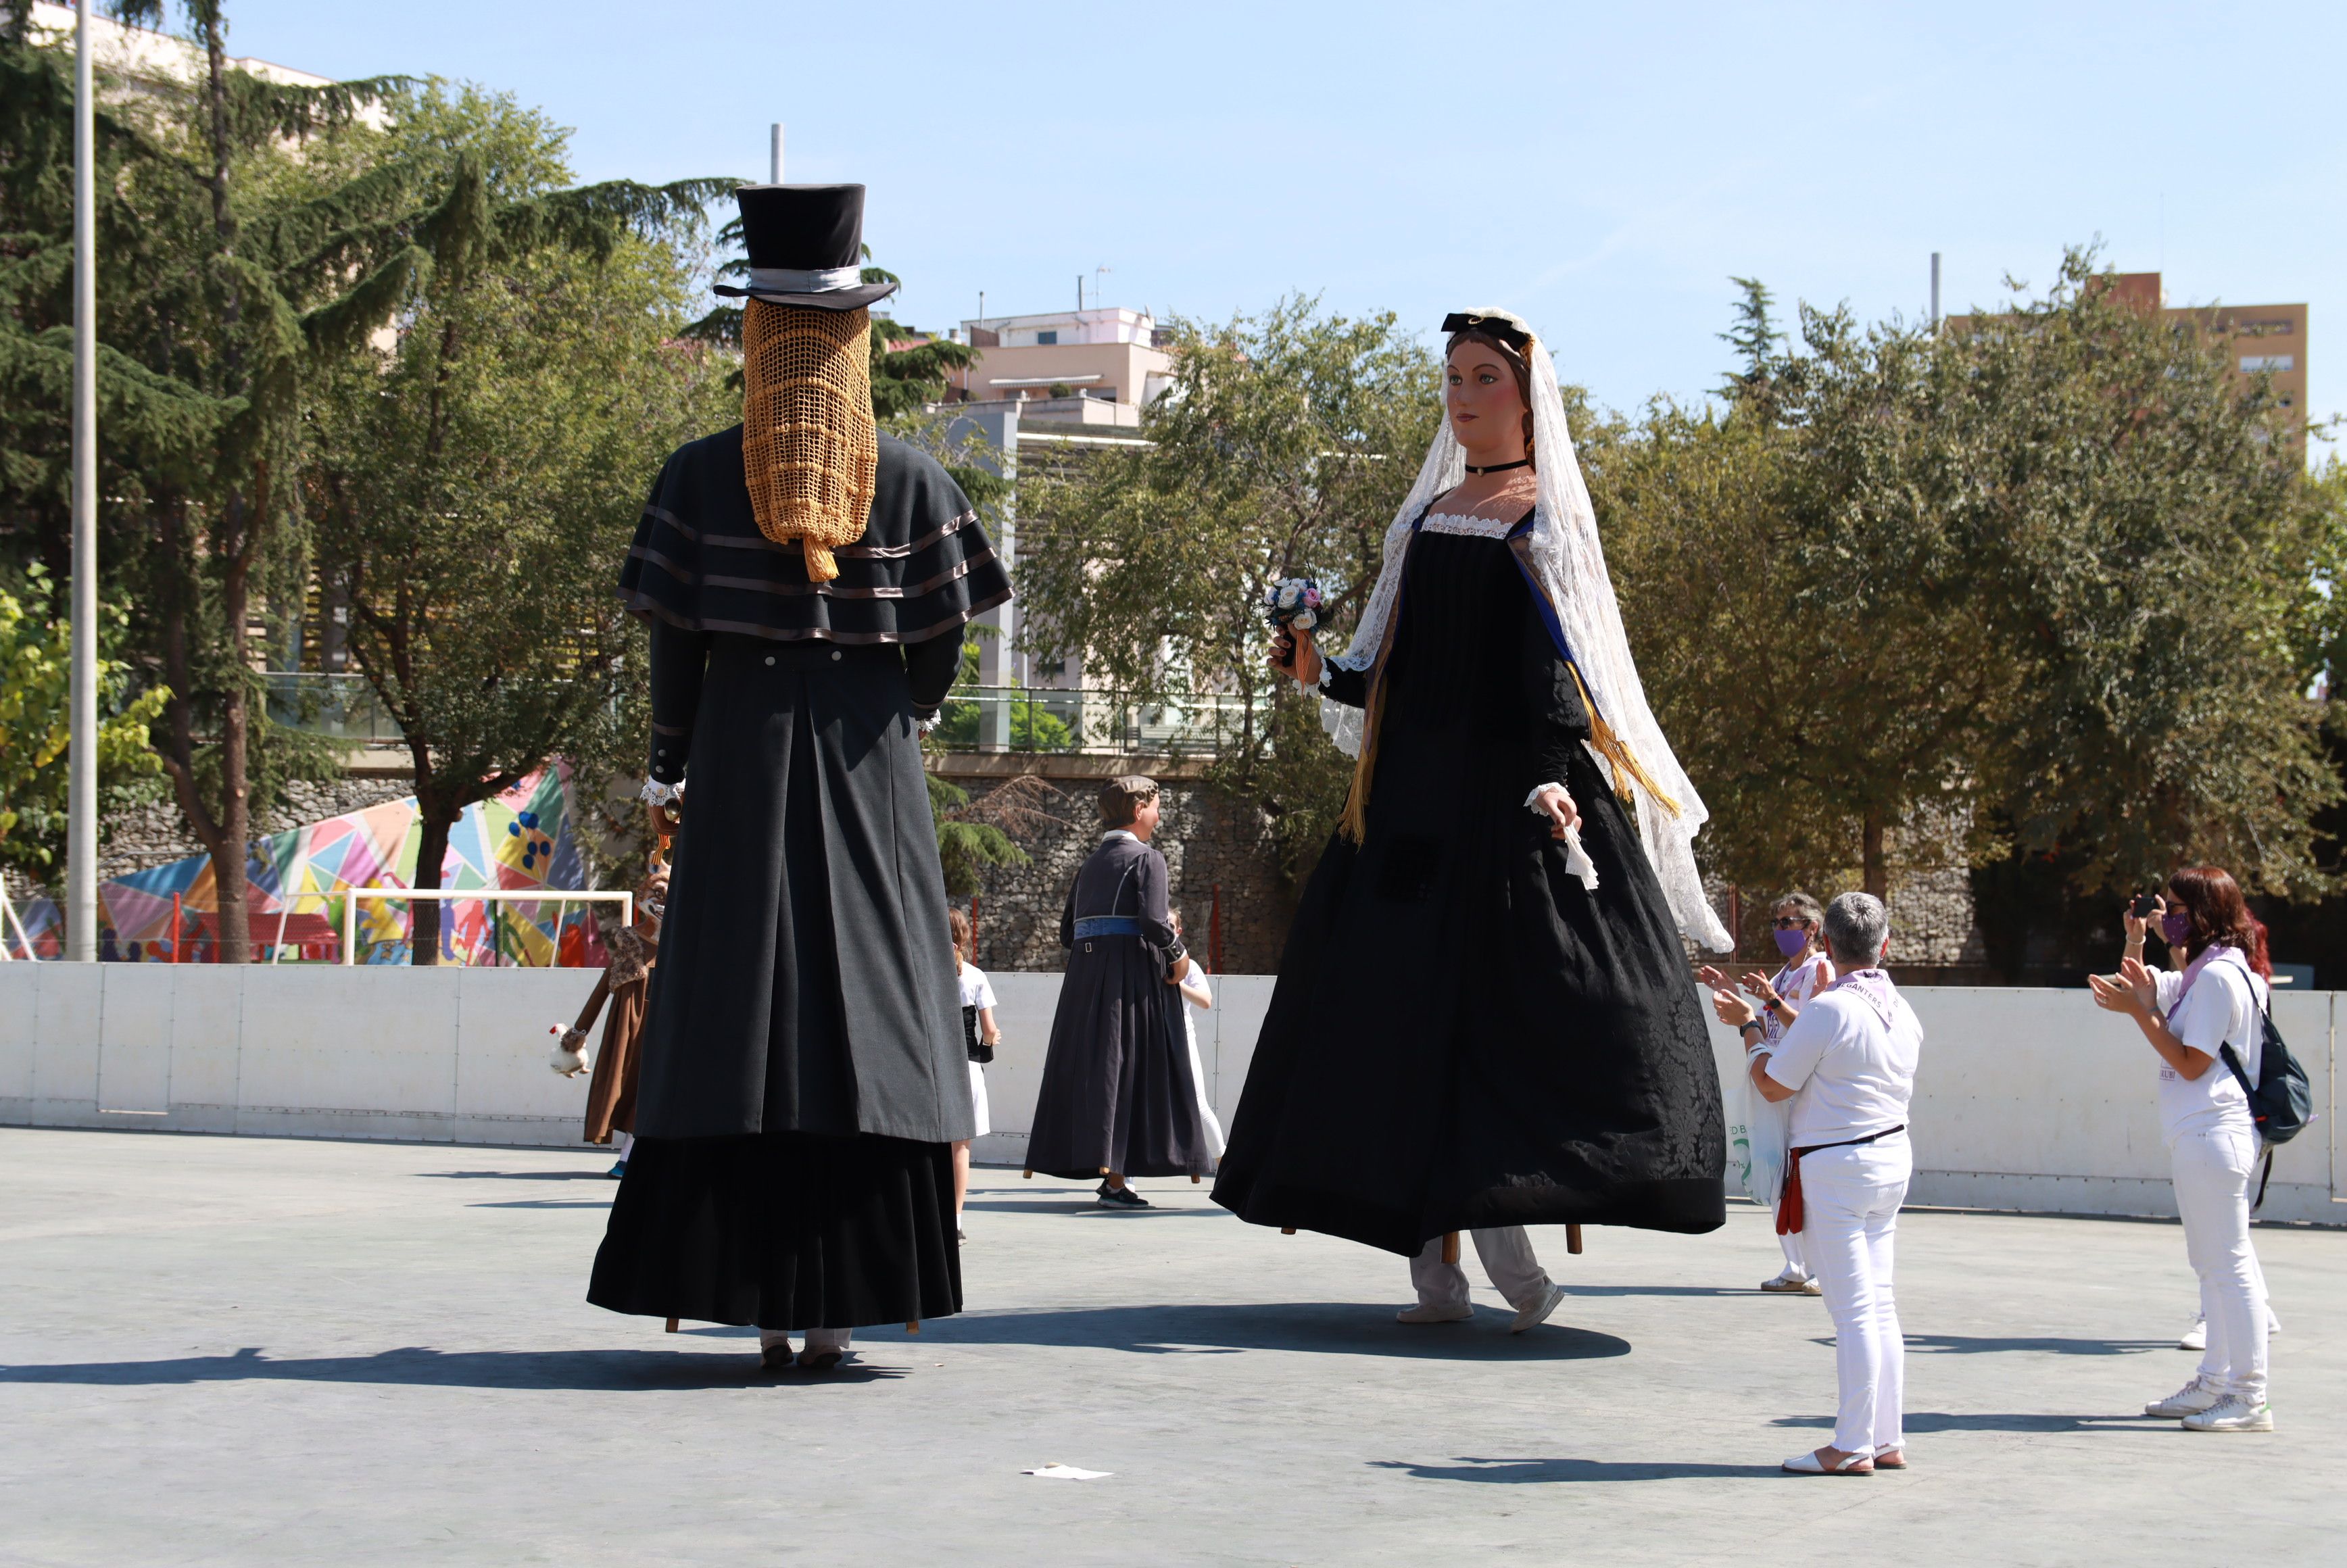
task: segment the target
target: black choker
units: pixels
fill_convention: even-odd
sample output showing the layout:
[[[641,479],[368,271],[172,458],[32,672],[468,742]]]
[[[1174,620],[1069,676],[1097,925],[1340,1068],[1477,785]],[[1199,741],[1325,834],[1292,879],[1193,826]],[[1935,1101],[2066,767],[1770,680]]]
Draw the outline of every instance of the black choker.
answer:
[[[1482,475],[1531,466],[1533,459],[1529,457],[1512,462],[1482,466],[1466,466],[1465,472],[1470,475]]]

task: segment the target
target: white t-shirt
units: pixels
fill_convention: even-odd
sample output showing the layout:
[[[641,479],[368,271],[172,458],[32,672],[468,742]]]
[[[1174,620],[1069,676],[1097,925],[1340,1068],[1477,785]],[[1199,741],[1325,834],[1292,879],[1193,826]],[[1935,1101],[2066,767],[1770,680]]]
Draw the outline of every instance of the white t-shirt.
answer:
[[[1791,1104],[1789,1144],[1802,1148],[1843,1143],[1906,1123],[1922,1036],[1922,1026],[1902,997],[1891,994],[1891,1022],[1887,1026],[1870,1001],[1849,990],[1830,989],[1810,1001],[1768,1058],[1765,1071],[1780,1085],[1799,1091]]]
[[[1771,982],[1780,996],[1799,1009],[1822,990],[1834,979],[1830,958],[1821,951],[1802,961],[1781,968]],[[1763,1009],[1760,1015],[1764,1044],[1772,1048],[1783,1039],[1788,1026],[1775,1010]]]
[[[998,1004],[988,976],[973,965],[964,965],[958,972],[959,1006],[990,1009]]]
[[[2261,1069],[2262,1028],[2260,1003],[2270,992],[2229,949],[2209,959],[2178,1003],[2183,976],[2172,971],[2155,971],[2156,996],[2171,1030],[2184,1044],[2217,1059],[2198,1079],[2188,1079],[2159,1058],[2159,1106],[2165,1137],[2171,1145],[2183,1134],[2228,1127],[2254,1132],[2254,1120],[2244,1091],[2219,1054],[2221,1045],[2229,1042],[2251,1082],[2258,1081]]]

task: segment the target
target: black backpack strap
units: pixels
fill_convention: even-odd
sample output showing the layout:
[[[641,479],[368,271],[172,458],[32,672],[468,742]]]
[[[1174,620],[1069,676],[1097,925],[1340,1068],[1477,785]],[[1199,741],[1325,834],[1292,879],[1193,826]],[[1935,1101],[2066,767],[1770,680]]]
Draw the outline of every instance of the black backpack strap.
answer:
[[[2273,1164],[2274,1148],[2269,1143],[2264,1150],[2264,1170],[2261,1175],[2256,1195],[2251,1206],[2251,1212],[2253,1215],[2260,1210],[2270,1178]]]

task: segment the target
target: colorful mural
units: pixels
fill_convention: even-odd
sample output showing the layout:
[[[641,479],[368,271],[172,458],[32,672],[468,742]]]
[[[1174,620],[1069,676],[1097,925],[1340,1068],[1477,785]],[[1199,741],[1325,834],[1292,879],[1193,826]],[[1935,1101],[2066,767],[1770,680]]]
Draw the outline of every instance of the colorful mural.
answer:
[[[415,797],[409,796],[274,835],[259,842],[247,866],[252,939],[267,947],[282,922],[288,949],[280,961],[338,959],[348,889],[412,886],[422,825]],[[569,768],[559,763],[467,809],[452,829],[439,885],[446,889],[577,890],[585,887],[585,870],[572,834]],[[218,889],[210,856],[200,856],[104,882],[100,887],[103,958],[138,961],[209,960]],[[457,964],[600,965],[605,958],[589,906],[519,900],[493,904],[458,899],[443,904],[441,960]],[[370,898],[359,901],[357,962],[406,963],[412,907],[403,901]],[[59,957],[63,932],[58,912],[49,899],[26,900],[17,910],[40,958]],[[12,927],[6,934],[12,953],[19,948]]]

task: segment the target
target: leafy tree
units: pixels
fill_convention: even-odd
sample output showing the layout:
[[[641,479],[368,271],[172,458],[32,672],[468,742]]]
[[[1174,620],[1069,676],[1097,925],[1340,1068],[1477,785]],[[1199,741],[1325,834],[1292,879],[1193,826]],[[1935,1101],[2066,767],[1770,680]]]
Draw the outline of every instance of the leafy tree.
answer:
[[[450,831],[466,807],[511,786],[559,754],[584,763],[589,796],[608,770],[641,766],[642,636],[611,592],[649,476],[671,449],[721,420],[726,366],[701,345],[679,342],[694,282],[684,248],[719,181],[563,189],[562,132],[503,99],[435,88],[403,105],[392,135],[405,162],[435,165],[465,213],[400,301],[396,344],[348,356],[322,396],[304,491],[323,577],[350,610],[349,652],[384,707],[400,724],[413,762],[421,826],[415,886],[436,887]],[[413,961],[431,965],[439,955],[439,905],[419,901],[413,915]]]
[[[2340,794],[2303,694],[2328,647],[2317,508],[2269,394],[2239,384],[2219,345],[2122,304],[2077,251],[2046,296],[1932,333],[1893,323],[1860,331],[1845,312],[1803,310],[1799,349],[1778,351],[1750,283],[1733,341],[1747,358],[1721,416],[1659,407],[1639,424],[1601,425],[1583,451],[1643,672],[1716,817],[1701,843],[1712,867],[1742,885],[1832,884],[1854,868],[1870,889],[1887,890],[1892,862],[1969,864],[1993,958],[2015,970],[2034,928],[2075,949],[2095,910],[2189,856],[2228,863],[2252,886],[2300,895],[2329,885],[2313,857],[2314,817]]]
[[[1028,645],[1042,658],[1081,653],[1090,672],[1140,697],[1220,692],[1244,697],[1238,746],[1223,762],[1217,782],[1273,815],[1290,871],[1300,873],[1320,848],[1348,774],[1321,733],[1314,705],[1280,697],[1261,661],[1268,642],[1259,607],[1264,587],[1280,576],[1315,576],[1333,591],[1327,624],[1330,647],[1340,647],[1380,568],[1384,532],[1414,477],[1440,410],[1433,358],[1387,313],[1358,321],[1320,313],[1317,300],[1297,296],[1218,326],[1172,323],[1173,385],[1143,414],[1147,447],[1103,451],[1062,480],[1023,483],[1020,585]]]
[[[70,733],[70,626],[56,610],[56,595],[45,571],[35,567],[21,596],[0,585],[0,863],[34,879],[47,880],[65,859],[67,771],[62,766]],[[130,666],[118,658],[104,657],[99,671],[98,784],[102,804],[120,806],[149,793],[139,786],[159,776],[162,767],[149,742],[149,729],[169,694],[161,688],[133,691]],[[118,606],[102,606],[101,646],[108,654],[120,646],[128,618]]]

